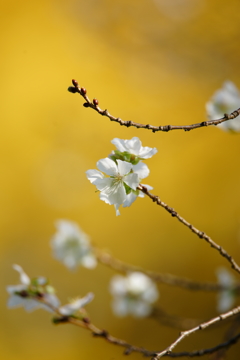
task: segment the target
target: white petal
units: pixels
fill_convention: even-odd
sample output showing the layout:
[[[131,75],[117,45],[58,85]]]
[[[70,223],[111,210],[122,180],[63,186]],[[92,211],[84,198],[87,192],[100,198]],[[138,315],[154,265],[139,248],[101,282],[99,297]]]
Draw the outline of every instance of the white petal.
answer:
[[[150,158],[157,153],[158,150],[155,148],[146,147],[142,147],[141,152],[140,150],[139,157],[145,159],[146,159]]]
[[[22,306],[25,299],[17,295],[12,295],[8,300],[7,306],[9,307],[7,308],[11,308],[18,307]]]
[[[222,313],[227,311],[231,309],[233,305],[235,300],[233,295],[231,292],[227,291],[223,291],[218,294],[218,300],[217,309],[219,313]]]
[[[44,294],[44,298],[47,303],[51,306],[56,307],[54,308],[58,308],[60,304],[60,300],[58,299],[56,295],[52,294]],[[49,309],[46,305],[47,309],[47,310],[51,311],[50,308]],[[40,304],[43,305],[45,304]]]
[[[112,178],[102,178],[104,179],[99,179],[95,180],[94,184],[100,192],[101,191],[106,192],[111,188],[114,181],[114,179]]]
[[[30,312],[41,307],[41,304],[37,301],[33,299],[24,299],[23,305],[26,311]]]
[[[78,299],[71,303],[66,305],[59,308],[59,312],[63,315],[65,316],[69,316],[81,308],[82,308],[87,304],[94,298],[94,294],[92,293],[88,293],[85,297]]]
[[[95,268],[97,264],[97,262],[96,258],[92,255],[88,255],[84,256],[81,262],[84,267],[91,269]]]
[[[127,288],[126,290],[127,284],[126,277],[119,275],[115,275],[111,280],[109,289],[111,294],[115,296],[125,296],[127,293]]]
[[[139,154],[142,147],[142,144],[139,138],[137,137],[133,137],[133,138],[129,140],[125,140],[125,144],[128,150],[128,152],[133,154],[137,155]]]
[[[142,299],[146,302],[151,303],[155,302],[159,297],[159,293],[157,288],[155,284],[156,283],[152,283],[143,293],[142,295]]]
[[[139,184],[139,179],[138,174],[132,173],[128,175],[127,174],[124,178],[124,181],[131,189],[136,190],[136,189]]]
[[[128,162],[120,160],[117,160],[118,166],[118,171],[121,176],[123,176],[127,174],[131,171],[132,167],[132,164]]]
[[[117,138],[115,138],[110,142],[115,145],[117,149],[121,152],[128,151],[127,147],[125,145],[125,141],[121,139]]]
[[[116,184],[109,189],[108,195],[108,199],[110,204],[119,204],[119,205],[123,203],[126,198],[126,192],[124,187],[122,183],[121,182],[117,182]]]
[[[126,151],[131,154],[133,154],[145,159],[152,157],[157,151],[157,149],[155,148],[146,147],[142,147],[142,143],[138,137],[133,137],[132,139],[128,140],[123,140],[116,138],[111,141],[117,148],[120,152],[122,152]]]
[[[138,164],[133,166],[133,169],[134,173],[138,174],[139,178],[139,179],[143,179],[147,177],[149,175],[150,171],[147,165],[143,163],[140,161]]]
[[[100,200],[101,200],[110,205],[111,205],[109,199],[108,200],[108,195],[104,194],[105,193],[100,193],[99,198],[100,196]]]
[[[101,179],[104,178],[104,175],[100,172],[97,170],[90,170],[86,171],[86,172],[88,180],[92,183],[95,183],[93,182],[97,179]]]
[[[126,192],[124,187],[122,181],[117,181],[114,179],[107,178],[110,179],[110,186],[106,186],[103,190],[102,189],[100,195],[100,199],[111,205],[114,204],[122,204],[126,197]],[[106,180],[108,179],[103,179]]]
[[[115,298],[112,302],[112,309],[115,315],[119,316],[120,317],[126,316],[128,313],[128,303],[126,299],[122,298]]]
[[[150,305],[149,304],[144,302],[145,301],[135,301],[133,305],[132,303],[131,309],[131,313],[136,317],[145,317],[149,315],[150,315],[152,309]]]
[[[139,195],[137,195],[132,192],[131,193],[127,195],[126,199],[123,204],[123,207],[128,207],[135,201],[138,196]]]
[[[119,216],[120,215],[119,206],[122,204],[114,204],[115,209],[116,213],[116,216]]]
[[[143,293],[152,283],[151,279],[144,274],[140,272],[134,272],[129,274],[127,279],[128,281],[128,289],[131,293],[132,292],[137,295]]]
[[[216,269],[217,279],[218,277],[218,283],[222,285],[227,287],[228,285],[229,287],[232,286],[234,283],[234,278],[233,276],[227,268],[223,267],[220,267]]]
[[[105,159],[102,159],[97,162],[97,166],[99,169],[101,171],[105,173],[110,176],[116,176],[118,173],[118,171],[116,163],[112,160],[108,158],[103,158]]]
[[[76,260],[75,257],[70,254],[67,255],[65,255],[62,260],[63,260],[64,265],[70,269],[72,269],[76,268],[76,267],[78,264],[77,258]]]
[[[20,275],[20,279],[21,283],[25,285],[29,285],[30,283],[31,282],[29,277],[28,276],[23,270],[21,266],[15,264],[14,266],[13,264],[13,268],[17,271],[18,271]]]

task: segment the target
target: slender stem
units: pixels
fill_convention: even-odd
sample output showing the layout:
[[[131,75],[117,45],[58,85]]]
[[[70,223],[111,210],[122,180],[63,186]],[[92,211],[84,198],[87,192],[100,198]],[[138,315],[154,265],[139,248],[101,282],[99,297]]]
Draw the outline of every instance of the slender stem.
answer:
[[[132,121],[125,121],[118,117],[115,117],[109,113],[107,109],[103,110],[98,105],[99,103],[97,99],[93,99],[92,103],[87,94],[86,89],[79,86],[78,82],[76,80],[72,80],[73,86],[68,88],[69,91],[73,93],[79,93],[83,97],[86,102],[82,105],[91,108],[98,112],[100,115],[108,117],[112,121],[116,122],[122,126],[130,127],[132,126],[138,128],[147,129],[153,132],[159,132],[157,131],[167,132],[171,130],[181,130],[188,131],[199,128],[206,127],[212,125],[217,125],[223,122],[234,119],[240,115],[240,108],[234,111],[230,114],[226,114],[221,118],[216,120],[212,120],[204,121],[200,123],[189,125],[180,126],[176,125],[155,126],[148,124],[143,124]]]
[[[239,328],[240,322],[240,318],[238,315],[232,323],[230,327],[227,331],[224,337],[223,341],[226,342],[235,337]],[[212,360],[221,360],[225,359],[226,351],[227,351],[227,347],[220,349],[214,354]]]
[[[187,221],[182,217],[172,208],[162,201],[161,200],[158,196],[151,194],[146,187],[140,184],[137,188],[150,198],[155,202],[162,207],[167,211],[174,217],[178,219],[181,223],[187,227],[195,234],[200,238],[203,239],[209,243],[211,247],[212,247],[218,251],[221,255],[229,261],[233,269],[240,273],[240,268],[231,255],[228,254],[225,249],[224,249],[219,245],[212,240],[208,235],[203,232],[199,230]]]
[[[237,314],[240,312],[240,306],[239,306],[228,312],[220,315],[214,318],[213,318],[206,322],[201,324],[198,326],[186,331],[181,332],[179,337],[169,346],[164,350],[160,352],[156,353],[152,360],[157,360],[165,355],[169,355],[176,346],[186,337],[194,333],[199,330],[203,330],[217,322],[224,320]]]
[[[94,337],[104,338],[109,343],[125,348],[124,354],[128,355],[134,352],[140,353],[147,357],[152,357],[152,360],[158,360],[161,356],[178,357],[191,357],[202,356],[206,354],[214,353],[220,349],[227,348],[236,343],[240,339],[240,334],[232,338],[227,341],[216,346],[212,348],[207,349],[203,349],[191,352],[185,352],[173,353],[172,351],[175,346],[182,340],[187,336],[199,330],[202,330],[210,326],[219,321],[224,320],[239,313],[240,311],[240,306],[224,314],[219,315],[219,316],[189,330],[180,333],[180,335],[175,342],[171,344],[168,348],[161,352],[151,351],[146,349],[142,347],[136,346],[129,343],[124,340],[117,338],[109,334],[108,331],[100,329],[92,323],[89,318],[85,316],[78,318],[75,316],[62,316],[58,308],[49,303],[46,298],[43,296],[39,297],[32,297],[37,301],[44,304],[49,307],[49,309],[57,315],[57,318],[53,319],[55,324],[72,324],[80,327],[90,331]]]
[[[154,307],[151,315],[149,316],[153,319],[166,326],[180,330],[186,330],[192,327],[196,326],[204,320],[182,317],[174,314],[170,314],[160,307]]]
[[[142,272],[153,280],[157,282],[166,284],[171,286],[175,286],[189,290],[196,291],[204,291],[213,292],[226,290],[239,291],[240,287],[240,284],[238,284],[231,286],[224,285],[216,283],[206,282],[202,282],[204,283],[193,281],[193,280],[166,273],[164,274],[146,270],[140,267],[125,263],[115,258],[109,254],[102,251],[96,248],[94,248],[95,253],[97,258],[99,262],[111,268],[112,269],[122,273],[132,272],[135,271]]]

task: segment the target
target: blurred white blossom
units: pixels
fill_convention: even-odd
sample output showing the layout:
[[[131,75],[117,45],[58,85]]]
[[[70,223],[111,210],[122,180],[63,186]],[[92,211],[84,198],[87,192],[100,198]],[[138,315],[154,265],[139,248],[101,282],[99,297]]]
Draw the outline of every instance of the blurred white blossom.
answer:
[[[212,120],[219,119],[223,117],[225,113],[229,114],[240,107],[240,92],[232,81],[227,81],[223,84],[222,88],[216,91],[210,101],[206,105],[206,109],[208,117]],[[230,120],[225,121],[217,126],[223,129],[223,130],[236,132],[240,131],[240,117]]]
[[[110,291],[113,297],[112,307],[115,314],[119,316],[125,316],[131,314],[136,317],[143,317],[147,316],[151,313],[152,309],[152,304],[158,299],[159,295],[158,290],[154,282],[147,276],[140,272],[134,272],[125,276],[117,275],[112,278],[110,285]]]
[[[219,313],[222,313],[227,311],[232,308],[233,305],[235,301],[235,296],[234,292],[231,288],[235,285],[235,280],[233,276],[226,268],[222,267],[221,267],[216,270],[216,274],[218,279],[218,283],[223,286],[228,288],[228,289],[220,291],[217,295],[217,309]]]
[[[86,305],[93,300],[94,296],[94,294],[92,293],[88,293],[85,297],[81,298],[78,298],[71,302],[65,305],[60,307],[59,310],[60,314],[64,316],[70,316],[74,314]]]
[[[64,220],[57,220],[56,223],[57,232],[56,232],[51,241],[51,245],[55,257],[64,263],[64,265],[71,269],[76,268],[79,264],[87,268],[93,268],[97,265],[97,261],[94,255],[89,241],[89,237],[84,233],[76,223],[70,221]]]
[[[51,306],[55,307],[59,307],[59,300],[54,294],[53,288],[49,286],[46,279],[42,277],[36,278],[31,280],[21,267],[22,266],[17,265],[13,265],[14,269],[19,272],[20,276],[20,284],[7,286],[7,292],[9,293],[10,297],[7,304],[8,308],[13,308],[23,306],[26,311],[31,311],[38,308],[42,308],[46,310],[51,311]],[[44,299],[44,303],[40,302]],[[50,307],[47,306],[48,303]]]

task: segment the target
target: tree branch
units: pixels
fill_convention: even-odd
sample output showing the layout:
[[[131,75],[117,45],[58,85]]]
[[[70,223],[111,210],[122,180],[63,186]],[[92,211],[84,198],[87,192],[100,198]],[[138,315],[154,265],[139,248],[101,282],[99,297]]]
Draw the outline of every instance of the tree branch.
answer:
[[[224,320],[237,314],[240,312],[240,306],[239,306],[228,312],[220,315],[214,318],[213,318],[206,322],[201,324],[198,326],[191,329],[190,330],[181,332],[180,335],[171,345],[161,352],[156,353],[152,360],[157,360],[165,355],[169,355],[176,346],[177,345],[186,337],[194,333],[199,330],[203,330],[217,322]]]
[[[221,246],[216,243],[207,235],[203,232],[199,230],[187,221],[182,217],[172,208],[162,201],[161,201],[159,197],[154,195],[150,193],[146,187],[140,184],[138,184],[140,185],[136,188],[141,191],[155,202],[162,207],[172,215],[172,217],[176,217],[181,223],[187,227],[195,234],[201,239],[203,239],[207,241],[210,245],[212,247],[217,250],[220,254],[230,262],[233,269],[240,273],[240,268],[235,261],[232,256],[229,255]]]
[[[72,324],[90,331],[94,337],[104,338],[109,343],[125,348],[124,354],[128,355],[134,352],[140,353],[147,357],[152,357],[152,360],[157,360],[163,356],[167,356],[175,358],[178,357],[196,357],[202,356],[207,354],[211,354],[221,349],[227,348],[231,346],[237,342],[240,338],[240,334],[239,334],[225,342],[218,345],[212,348],[207,349],[203,349],[191,352],[186,352],[172,353],[173,348],[181,341],[187,336],[199,330],[202,330],[210,326],[219,321],[224,320],[239,313],[240,311],[240,306],[235,308],[228,312],[210,320],[194,328],[180,333],[178,339],[162,352],[150,351],[142,347],[136,346],[129,343],[124,340],[115,337],[110,335],[108,331],[100,329],[92,323],[88,317],[84,316],[81,318],[77,318],[75,315],[71,316],[62,316],[58,308],[49,303],[43,296],[32,296],[35,300],[45,304],[53,312],[58,316],[52,320],[54,324]]]
[[[72,93],[79,93],[83,97],[86,102],[82,105],[85,107],[91,108],[98,112],[100,115],[108,117],[112,121],[119,123],[122,126],[130,127],[131,126],[138,128],[141,128],[151,130],[153,133],[158,131],[167,132],[171,130],[181,130],[188,131],[212,125],[217,125],[223,122],[234,119],[240,115],[240,108],[234,111],[230,114],[225,114],[221,119],[204,121],[203,122],[190,125],[181,126],[175,125],[155,126],[148,124],[143,124],[132,121],[125,121],[118,117],[115,117],[109,113],[107,109],[103,110],[98,106],[99,104],[98,100],[94,98],[92,102],[87,95],[87,90],[84,88],[79,86],[78,82],[76,80],[72,80],[73,86],[68,87],[68,91]]]
[[[154,281],[172,286],[175,286],[189,290],[196,291],[201,291],[214,292],[226,290],[236,291],[240,291],[240,284],[238,284],[231,286],[224,285],[216,283],[206,282],[197,282],[190,279],[185,278],[170,274],[166,273],[166,274],[159,273],[143,269],[143,268],[129,264],[127,264],[113,257],[109,254],[101,251],[95,247],[95,253],[97,258],[99,262],[119,272],[124,273],[136,271],[141,272],[148,276]]]

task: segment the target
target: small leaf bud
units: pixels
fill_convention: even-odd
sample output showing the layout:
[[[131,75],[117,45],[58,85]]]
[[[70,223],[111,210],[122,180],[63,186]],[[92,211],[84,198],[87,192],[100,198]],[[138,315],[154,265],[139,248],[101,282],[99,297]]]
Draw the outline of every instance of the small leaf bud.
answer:
[[[97,99],[95,97],[93,100],[93,104],[96,106],[98,106],[99,103]]]
[[[73,79],[72,80],[72,84],[76,87],[79,85],[77,81]]]
[[[87,91],[85,88],[81,87],[81,89],[80,90],[82,95],[86,95]]]

